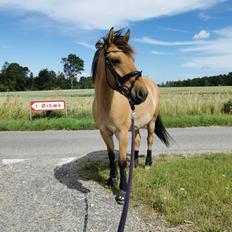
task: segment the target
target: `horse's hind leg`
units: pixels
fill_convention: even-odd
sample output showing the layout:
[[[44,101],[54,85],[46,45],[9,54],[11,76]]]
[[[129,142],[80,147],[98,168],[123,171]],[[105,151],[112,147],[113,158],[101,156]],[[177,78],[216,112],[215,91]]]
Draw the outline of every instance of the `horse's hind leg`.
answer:
[[[155,124],[155,118],[153,118],[148,124],[147,129],[148,133],[147,140],[147,154],[146,158],[145,165],[146,168],[150,168],[150,167],[152,164],[152,148],[154,140],[154,136]]]
[[[126,193],[127,189],[127,185],[126,170],[127,163],[126,159],[128,142],[128,130],[123,130],[117,133],[116,134],[117,137],[119,142],[119,160],[118,162],[120,170],[120,183],[119,185],[120,191],[117,195],[116,197],[116,201],[120,204],[124,203]]]
[[[101,135],[107,147],[109,162],[110,162],[109,166],[110,170],[110,174],[109,178],[107,182],[108,185],[112,186],[116,185],[116,181],[117,169],[115,161],[114,147],[113,138],[113,134],[107,130],[100,130]]]
[[[136,130],[135,133],[135,149],[134,162],[134,166],[137,167],[139,163],[139,158],[138,160],[139,155],[139,151],[141,139],[141,136],[139,130]]]

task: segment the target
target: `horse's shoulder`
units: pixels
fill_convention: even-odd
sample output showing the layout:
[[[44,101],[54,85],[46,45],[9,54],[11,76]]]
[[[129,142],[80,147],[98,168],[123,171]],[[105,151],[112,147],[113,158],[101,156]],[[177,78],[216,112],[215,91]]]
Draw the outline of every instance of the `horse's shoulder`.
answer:
[[[159,89],[155,81],[148,77],[143,77],[144,80],[147,88],[154,93],[159,93]]]

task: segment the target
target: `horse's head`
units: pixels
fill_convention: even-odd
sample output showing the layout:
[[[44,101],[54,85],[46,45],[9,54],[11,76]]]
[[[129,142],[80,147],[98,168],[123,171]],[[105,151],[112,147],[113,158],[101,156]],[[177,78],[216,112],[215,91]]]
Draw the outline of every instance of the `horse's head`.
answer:
[[[143,79],[141,76],[141,72],[136,69],[134,62],[133,53],[133,49],[128,43],[130,35],[130,31],[128,30],[125,35],[121,35],[121,31],[113,31],[112,27],[106,38],[102,39],[96,45],[97,49],[102,49],[104,53],[105,65],[105,70],[106,80],[111,88],[118,91],[122,94],[126,96],[129,100],[131,104],[139,104],[145,101],[148,94],[148,91],[146,87]]]

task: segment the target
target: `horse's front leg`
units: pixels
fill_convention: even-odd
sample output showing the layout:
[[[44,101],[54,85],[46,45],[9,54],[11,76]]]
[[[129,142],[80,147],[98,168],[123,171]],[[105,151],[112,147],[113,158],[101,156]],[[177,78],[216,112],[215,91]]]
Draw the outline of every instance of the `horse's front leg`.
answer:
[[[154,140],[154,136],[155,124],[155,119],[153,118],[149,123],[147,127],[148,134],[147,139],[147,154],[145,164],[145,168],[148,169],[152,166],[152,148]]]
[[[128,130],[124,130],[117,133],[116,134],[117,139],[118,137],[119,145],[119,158],[118,162],[120,170],[120,182],[119,186],[120,190],[116,197],[116,201],[120,204],[123,204],[124,202],[127,189],[127,184],[126,169],[127,163],[126,159],[128,142]]]
[[[107,147],[108,156],[109,160],[109,164],[110,172],[109,179],[107,180],[107,184],[110,186],[116,186],[116,181],[117,169],[115,161],[114,146],[113,139],[113,135],[110,131],[106,130],[100,130],[101,135]]]
[[[134,162],[134,166],[137,167],[139,163],[139,150],[141,141],[141,137],[140,132],[141,131],[137,130],[135,132],[135,147]]]

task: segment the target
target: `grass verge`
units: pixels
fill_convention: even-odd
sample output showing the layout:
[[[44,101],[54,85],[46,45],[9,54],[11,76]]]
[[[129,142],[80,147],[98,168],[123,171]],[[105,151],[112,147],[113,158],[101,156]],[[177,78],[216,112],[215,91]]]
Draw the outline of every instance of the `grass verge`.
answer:
[[[181,115],[173,117],[168,116],[164,117],[163,120],[166,127],[174,127],[172,128],[179,127],[189,127],[208,126],[232,126],[232,115],[188,115],[180,116]]]
[[[74,118],[66,117],[68,118],[58,115],[60,114],[51,116],[53,117],[39,118],[33,119],[32,121],[28,120],[20,119],[12,119],[6,120],[8,119],[2,120],[0,122],[0,131],[32,131],[53,130],[75,130],[94,129],[96,128],[91,113],[87,112],[80,112]]]
[[[210,232],[231,231],[232,225],[232,153],[228,154],[217,154],[205,155],[194,157],[175,157],[161,156],[155,161],[153,167],[148,171],[144,171],[144,165],[140,165],[134,172],[132,197],[133,201],[142,203],[152,208],[165,215],[171,226],[176,225],[183,224],[187,221],[191,221],[196,229],[200,231]],[[101,161],[88,162],[83,165],[81,171],[84,172],[85,177],[104,184],[108,176],[108,162]]]
[[[58,117],[46,118],[36,118],[31,121],[26,119],[4,119],[0,121],[0,131],[32,131],[32,130],[36,131],[47,130],[75,130],[92,129],[96,129],[96,127],[90,112],[82,112],[74,117],[68,117],[66,118],[62,116],[57,118]],[[185,116],[167,117],[163,117],[163,120],[166,127],[181,127],[214,126],[232,126],[232,116],[228,115],[214,116],[216,115],[201,115],[199,116]]]

